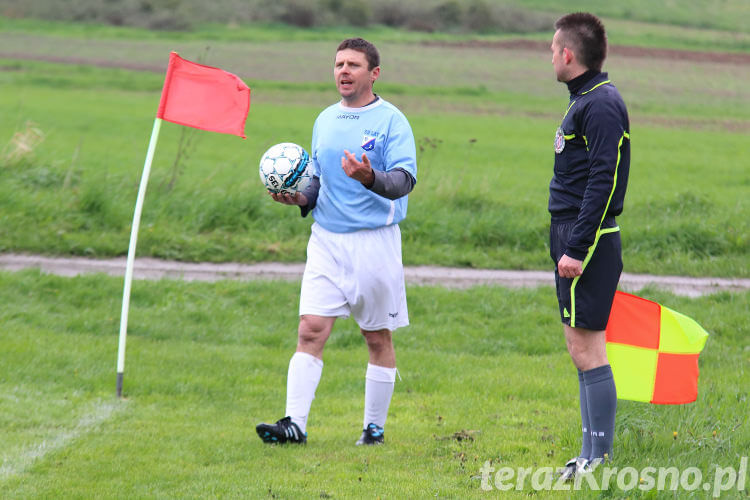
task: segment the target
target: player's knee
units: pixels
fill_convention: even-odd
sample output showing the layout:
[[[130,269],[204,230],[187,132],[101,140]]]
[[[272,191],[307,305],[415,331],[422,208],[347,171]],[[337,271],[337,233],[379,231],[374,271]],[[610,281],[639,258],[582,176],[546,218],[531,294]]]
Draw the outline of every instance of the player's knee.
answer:
[[[388,349],[392,344],[392,333],[388,330],[370,331],[360,330],[368,345],[371,349],[379,350]]]
[[[300,344],[305,344],[324,343],[330,333],[331,325],[326,319],[313,316],[301,316],[298,331],[298,336]]]

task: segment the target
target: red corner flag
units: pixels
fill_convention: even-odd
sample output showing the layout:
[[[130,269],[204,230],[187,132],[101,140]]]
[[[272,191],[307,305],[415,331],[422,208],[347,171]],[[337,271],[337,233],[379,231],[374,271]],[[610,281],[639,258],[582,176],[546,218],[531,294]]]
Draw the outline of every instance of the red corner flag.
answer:
[[[148,179],[162,121],[167,121],[204,130],[236,135],[245,138],[244,129],[250,104],[250,89],[240,78],[221,69],[197,64],[180,58],[177,53],[171,52],[160,102],[151,135],[135,207],[125,273],[117,365],[117,396],[122,396],[128,316],[137,238]]]
[[[202,65],[183,59],[175,52],[171,52],[160,102],[157,113],[157,118],[183,125],[204,130],[237,135],[245,139],[244,128],[250,104],[250,89],[239,77],[218,68]]]

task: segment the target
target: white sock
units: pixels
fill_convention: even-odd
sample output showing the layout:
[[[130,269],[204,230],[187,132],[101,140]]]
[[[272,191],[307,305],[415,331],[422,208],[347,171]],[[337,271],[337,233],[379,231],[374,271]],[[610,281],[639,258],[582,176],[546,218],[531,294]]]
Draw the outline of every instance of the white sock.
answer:
[[[366,373],[365,398],[364,419],[363,428],[366,428],[369,423],[374,423],[384,429],[392,395],[394,390],[396,374],[396,368],[390,368],[369,364]]]
[[[290,361],[288,371],[286,409],[285,416],[290,416],[292,421],[299,427],[302,433],[306,433],[306,425],[309,412],[323,370],[323,361],[307,353],[295,352]]]

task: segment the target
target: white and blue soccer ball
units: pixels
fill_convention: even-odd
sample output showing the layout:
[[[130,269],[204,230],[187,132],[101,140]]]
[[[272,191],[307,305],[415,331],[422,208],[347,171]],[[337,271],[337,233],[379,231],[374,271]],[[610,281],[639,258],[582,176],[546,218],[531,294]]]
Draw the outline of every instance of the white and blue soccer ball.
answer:
[[[273,193],[294,194],[307,188],[312,180],[312,169],[310,165],[310,158],[305,149],[295,143],[281,143],[273,146],[266,151],[261,158],[259,168],[260,178],[266,188]]]

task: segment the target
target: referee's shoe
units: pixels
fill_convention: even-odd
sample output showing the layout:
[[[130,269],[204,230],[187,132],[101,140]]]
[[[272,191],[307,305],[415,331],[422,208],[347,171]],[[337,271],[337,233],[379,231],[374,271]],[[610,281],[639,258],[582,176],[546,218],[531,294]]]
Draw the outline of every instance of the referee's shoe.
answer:
[[[305,444],[307,439],[306,433],[302,433],[297,424],[291,421],[291,417],[287,416],[279,420],[274,424],[261,423],[256,426],[256,431],[260,438],[266,443],[273,444],[277,443],[281,444],[286,443]]]

